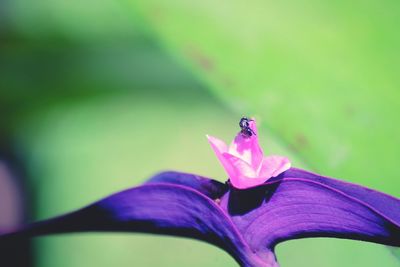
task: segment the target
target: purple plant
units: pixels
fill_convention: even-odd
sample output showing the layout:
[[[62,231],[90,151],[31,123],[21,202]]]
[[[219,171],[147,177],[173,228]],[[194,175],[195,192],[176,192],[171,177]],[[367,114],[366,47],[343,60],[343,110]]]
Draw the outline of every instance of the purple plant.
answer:
[[[120,231],[153,233],[195,238],[215,245],[225,250],[242,266],[278,266],[274,252],[275,245],[286,240],[310,237],[335,237],[373,242],[393,246],[400,246],[400,199],[357,185],[325,177],[296,168],[290,168],[290,161],[283,157],[277,156],[265,157],[258,143],[258,137],[255,121],[250,121],[249,126],[254,134],[246,135],[239,132],[229,149],[222,141],[212,137],[208,137],[213,148],[230,177],[230,182],[224,184],[217,181],[192,174],[176,172],[163,172],[153,177],[142,185],[117,193],[79,210],[62,216],[30,224],[21,229],[6,233],[0,236],[0,245],[5,245],[11,241],[30,237],[50,234],[91,231]]]

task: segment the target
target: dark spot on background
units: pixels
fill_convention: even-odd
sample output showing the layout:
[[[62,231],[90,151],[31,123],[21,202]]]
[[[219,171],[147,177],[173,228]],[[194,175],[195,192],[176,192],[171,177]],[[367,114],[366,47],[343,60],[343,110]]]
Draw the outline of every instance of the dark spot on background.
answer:
[[[206,71],[213,71],[215,67],[215,66],[214,62],[199,49],[196,47],[192,45],[187,47],[187,54],[189,58],[193,60],[196,64]]]
[[[355,107],[351,105],[347,105],[349,106],[346,106],[344,110],[347,117],[348,116],[353,117],[355,115],[356,111]]]
[[[166,12],[165,14],[165,9],[164,9],[161,7],[157,6],[152,9],[151,10],[151,15],[155,20],[160,21],[158,20],[163,20],[165,18]]]
[[[224,76],[222,79],[222,82],[224,86],[230,88],[234,86],[234,84],[233,80],[229,77],[228,76]]]
[[[309,146],[309,142],[307,137],[304,134],[300,133],[295,136],[295,145],[298,149],[302,149]]]

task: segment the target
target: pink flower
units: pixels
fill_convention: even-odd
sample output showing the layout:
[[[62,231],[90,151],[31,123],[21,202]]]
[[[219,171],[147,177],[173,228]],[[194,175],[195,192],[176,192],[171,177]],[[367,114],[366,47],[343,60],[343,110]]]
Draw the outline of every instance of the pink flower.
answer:
[[[240,131],[237,135],[229,147],[222,141],[217,138],[207,135],[208,140],[228,175],[231,183],[235,188],[242,189],[256,186],[263,183],[272,177],[275,177],[287,170],[291,167],[291,162],[285,157],[273,155],[265,157],[258,141],[258,135],[255,120],[251,120],[248,124],[255,134],[248,136],[244,136]]]

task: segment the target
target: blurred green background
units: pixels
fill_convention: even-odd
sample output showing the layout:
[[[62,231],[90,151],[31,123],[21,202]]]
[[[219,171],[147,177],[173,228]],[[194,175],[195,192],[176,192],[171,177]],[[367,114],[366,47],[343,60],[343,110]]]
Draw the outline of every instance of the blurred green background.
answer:
[[[206,141],[205,134],[211,134],[229,141],[238,130],[237,124],[241,115],[255,115],[259,121],[262,143],[266,153],[279,153],[291,158],[295,166],[361,184],[400,197],[398,154],[400,150],[400,126],[398,122],[400,111],[400,30],[400,1],[322,1],[314,0],[286,1],[153,1],[1,0],[0,5],[0,189],[0,226],[7,227],[60,214],[80,207],[116,191],[137,185],[156,172],[171,169],[200,174],[224,181],[226,176]],[[18,254],[20,265],[45,267],[116,266],[236,266],[235,262],[224,252],[207,244],[193,240],[137,234],[97,234],[91,233],[37,238]],[[364,266],[399,266],[398,250],[363,242],[321,238],[291,241],[278,245],[277,254],[281,266]]]

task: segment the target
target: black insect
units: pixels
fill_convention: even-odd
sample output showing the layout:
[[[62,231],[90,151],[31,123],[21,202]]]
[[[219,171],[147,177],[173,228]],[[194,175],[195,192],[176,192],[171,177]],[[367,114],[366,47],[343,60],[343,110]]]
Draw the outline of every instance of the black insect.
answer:
[[[242,117],[240,120],[239,125],[241,129],[241,131],[240,131],[242,135],[243,136],[247,138],[253,136],[251,135],[256,135],[254,131],[250,128],[250,126],[249,122],[254,120],[249,119],[246,117]]]

